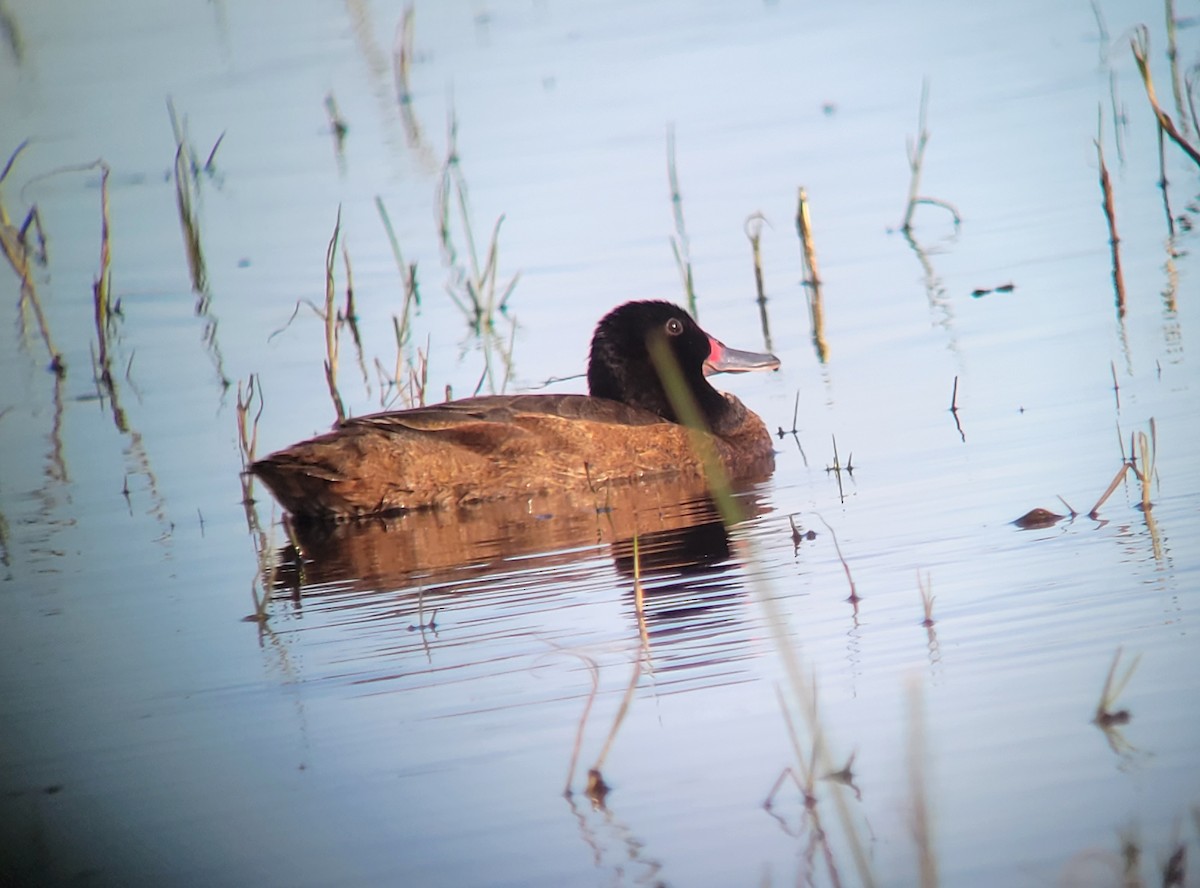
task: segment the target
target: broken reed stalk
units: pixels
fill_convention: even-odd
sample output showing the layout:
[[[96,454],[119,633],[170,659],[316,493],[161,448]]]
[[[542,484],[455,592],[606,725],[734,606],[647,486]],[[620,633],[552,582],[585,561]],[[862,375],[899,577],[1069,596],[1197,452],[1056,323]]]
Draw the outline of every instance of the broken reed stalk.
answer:
[[[251,373],[244,387],[240,378],[237,383],[236,410],[239,449],[244,471],[256,460],[258,426],[264,407],[260,381],[256,373]],[[254,404],[257,399],[257,410],[251,420],[250,412]]]
[[[111,284],[111,254],[108,180],[110,171],[108,165],[101,160],[101,241],[99,274],[93,283],[94,307],[94,317],[98,342],[98,354],[99,380],[111,391],[113,383],[108,345],[108,331],[112,313],[110,302]]]
[[[1192,128],[1195,132],[1200,133],[1200,115],[1198,115],[1194,99],[1195,91],[1195,75],[1200,72],[1200,66],[1194,66],[1189,69],[1185,75],[1185,88],[1190,115]]]
[[[413,49],[414,16],[415,12],[413,5],[409,4],[405,8],[398,29],[396,43],[396,81],[398,101],[403,105],[411,104],[411,94],[408,83]]]
[[[920,181],[923,171],[924,154],[930,137],[927,127],[927,115],[929,96],[929,80],[923,78],[918,123],[918,135],[915,143],[910,139],[907,144],[907,152],[911,175],[905,215],[900,230],[911,237],[912,223],[916,208],[919,204],[927,204],[941,207],[951,213],[956,230],[961,224],[961,217],[954,205],[942,200],[920,195]]]
[[[197,312],[201,314],[206,306],[207,276],[197,211],[193,201],[193,194],[198,188],[192,171],[194,164],[186,143],[179,140],[176,147],[174,172],[177,206],[193,290],[200,295],[197,305]]]
[[[836,553],[847,577],[850,588],[850,595],[847,600],[856,603],[861,600],[857,594],[856,589],[848,563],[842,553],[835,531],[822,516],[818,514],[818,517],[830,532],[835,548]]]
[[[1122,465],[1104,492],[1087,515],[1094,520],[1097,518],[1099,510],[1120,484],[1128,472],[1132,471],[1141,484],[1141,499],[1143,510],[1147,512],[1153,507],[1150,498],[1150,484],[1155,472],[1156,452],[1156,423],[1152,417],[1149,422],[1150,430],[1149,437],[1143,432],[1131,433],[1131,444],[1129,456],[1125,456],[1122,442]],[[1141,468],[1138,468],[1138,458],[1140,454]]]
[[[1108,227],[1112,264],[1112,274],[1117,304],[1118,317],[1124,317],[1126,309],[1125,291],[1119,251],[1120,238],[1117,231],[1114,202],[1111,181],[1105,160],[1102,142],[1102,107],[1099,112],[1100,119],[1097,137],[1094,141],[1097,152],[1099,167],[1099,178],[1103,200],[1102,204]]]
[[[1158,153],[1160,175],[1158,183],[1162,196],[1163,206],[1167,224],[1168,238],[1173,240],[1176,235],[1174,216],[1170,204],[1169,182],[1167,177],[1166,164],[1166,143],[1163,130],[1161,126],[1156,128],[1157,133]]]
[[[268,531],[262,530],[251,502],[246,505],[247,515],[255,515],[250,524],[251,530],[257,540],[257,566],[255,578],[251,582],[251,590],[254,612],[246,617],[243,621],[256,623],[259,627],[259,639],[261,644],[263,631],[274,636],[268,625],[270,617],[269,605],[272,590],[277,585],[278,565],[273,555],[275,547],[273,540],[274,532],[274,517]]]
[[[1166,54],[1171,77],[1171,82],[1176,111],[1185,134],[1188,126],[1184,103],[1184,92],[1179,74],[1177,40],[1177,23],[1174,0],[1164,0],[1167,44]]]
[[[422,134],[414,113],[410,81],[411,66],[414,55],[414,42],[415,8],[411,2],[405,9],[394,38],[393,55],[394,76],[398,102],[407,139],[410,147],[421,146]]]
[[[751,245],[753,266],[758,306],[766,350],[769,352],[773,351],[768,314],[766,309],[767,301],[764,284],[761,253],[761,234],[763,225],[768,223],[762,213],[758,212],[749,216],[744,224],[744,231]]]
[[[334,304],[335,292],[334,273],[340,229],[341,207],[339,204],[334,230],[327,249],[326,262],[326,293],[324,317],[325,322],[326,358],[324,365],[327,382],[339,424],[345,420],[345,408],[339,392],[336,379],[338,364],[338,329],[336,309]]]
[[[603,765],[612,747],[620,727],[630,708],[643,668],[643,655],[640,649],[634,660],[633,670],[609,732],[595,762],[589,772],[589,788],[604,786],[601,774]]]
[[[1107,48],[1110,41],[1109,34],[1102,11],[1097,0],[1091,0],[1090,5],[1098,27],[1100,64],[1103,65],[1107,62]]]
[[[929,87],[928,79],[923,79],[919,110],[918,135],[915,143],[910,139],[907,144],[907,152],[910,169],[910,183],[906,211],[902,225],[902,231],[911,232],[912,220],[916,209],[923,163],[923,158],[929,135],[926,127]]]
[[[667,161],[671,203],[676,233],[670,239],[672,250],[681,275],[690,313],[696,318],[697,311],[693,272],[690,256],[690,246],[683,215],[681,194],[677,175],[674,124],[667,124]]]
[[[355,291],[353,281],[352,267],[346,239],[342,239],[342,253],[346,274],[346,295],[345,310],[342,317],[351,327],[356,340],[358,339],[357,320],[358,319],[354,297]]]
[[[1150,496],[1151,482],[1155,472],[1155,460],[1156,442],[1155,425],[1153,417],[1150,421],[1151,433],[1149,437],[1143,432],[1138,432],[1136,439],[1141,460],[1141,466],[1140,470],[1135,469],[1140,484],[1142,508],[1145,513],[1149,513],[1152,507]]]
[[[810,313],[810,322],[814,347],[819,361],[825,363],[828,357],[828,348],[824,335],[823,299],[812,234],[812,228],[806,191],[801,185],[798,189],[798,199],[796,215],[796,226],[801,246],[802,269]]]
[[[196,295],[195,315],[206,319],[202,340],[214,365],[223,393],[234,384],[225,372],[223,357],[217,337],[219,320],[210,314],[211,293],[208,288],[206,266],[202,245],[199,210],[196,201],[200,194],[200,172],[212,177],[215,173],[215,156],[224,138],[224,132],[217,138],[203,166],[199,165],[186,133],[186,119],[182,124],[177,116],[172,100],[168,97],[167,106],[176,144],[174,175],[177,207],[193,291]]]
[[[41,256],[45,257],[45,240],[36,206],[31,207],[20,229],[13,225],[0,191],[0,246],[13,269],[21,281],[19,309],[27,305],[32,309],[40,334],[50,357],[49,368],[60,377],[66,373],[65,361],[53,342],[49,327],[38,296],[31,265],[31,257],[26,238],[30,226],[34,224],[41,240]],[[9,157],[0,176],[0,187],[10,173],[18,157],[28,145],[28,138],[19,144]]]
[[[408,380],[408,405],[414,407],[424,407],[426,403],[426,394],[428,378],[428,372],[429,338],[424,349],[417,347],[415,362],[411,359],[408,364],[409,373]],[[452,400],[449,383],[447,384],[445,401]]]
[[[635,533],[633,539],[633,554],[635,613],[637,620],[642,650],[645,656],[649,658],[650,643],[645,615],[645,591],[641,580],[640,549],[639,535]]]
[[[571,786],[582,745],[584,730],[598,691],[599,681],[599,672],[598,667],[594,659],[577,652],[569,652],[578,657],[583,661],[589,672],[592,686],[578,724],[569,765],[567,778],[564,790],[564,796],[570,797],[572,793]]]
[[[806,283],[819,294],[821,284],[813,242],[811,221],[806,190],[801,185],[798,190],[798,201],[796,219],[796,225],[802,248],[802,255]]]
[[[1108,487],[1090,511],[1087,516],[1095,520],[1098,516],[1099,510],[1120,484],[1131,467],[1128,462],[1124,462],[1116,474]]]
[[[1175,125],[1172,119],[1161,107],[1157,98],[1148,62],[1149,42],[1148,28],[1140,24],[1135,30],[1135,35],[1131,40],[1131,48],[1151,106],[1160,127],[1193,162],[1200,166],[1200,150],[1191,145]]]
[[[760,306],[766,304],[761,254],[761,234],[765,218],[762,213],[758,212],[749,216],[744,224],[744,231],[751,245],[753,267],[755,282],[757,301]]]

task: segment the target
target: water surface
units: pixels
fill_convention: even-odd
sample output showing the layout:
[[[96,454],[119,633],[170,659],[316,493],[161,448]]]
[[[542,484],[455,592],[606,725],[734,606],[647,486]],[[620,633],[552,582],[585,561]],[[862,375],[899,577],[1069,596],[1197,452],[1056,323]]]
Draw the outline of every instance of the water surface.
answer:
[[[1,873],[15,883],[181,884],[919,884],[922,846],[946,885],[1121,884],[1123,844],[1137,844],[1147,885],[1181,845],[1195,859],[1200,798],[1200,651],[1195,640],[1200,536],[1197,376],[1187,343],[1196,319],[1197,167],[1167,143],[1168,227],[1154,121],[1128,47],[1129,28],[1147,24],[1157,92],[1175,119],[1161,6],[1101,2],[1104,35],[1089,4],[865,4],[817,9],[785,3],[416,5],[406,106],[398,101],[393,57],[403,10],[378,4],[128,4],[66,16],[34,3],[7,3],[0,80],[5,156],[29,138],[1,189],[14,225],[36,203],[49,252],[35,285],[66,374],[56,377],[16,274],[0,268],[0,555]],[[699,491],[667,484],[615,503],[532,501],[288,534],[264,490],[244,509],[236,389],[256,373],[265,399],[257,439],[261,454],[327,428],[334,418],[323,369],[325,260],[336,218],[351,265],[365,374],[347,329],[341,337],[340,390],[353,415],[404,403],[379,377],[395,373],[404,288],[376,203],[383,202],[421,294],[399,365],[427,356],[426,399],[484,391],[578,390],[592,324],[626,298],[686,299],[669,239],[676,235],[666,169],[671,126],[701,324],[731,345],[776,351],[782,371],[718,380],[784,434],[771,480],[738,491],[745,520],[726,529]],[[476,335],[446,290],[462,291],[438,237],[437,200],[451,121],[480,257],[500,215],[497,286],[521,274],[491,337]],[[100,263],[99,159],[110,167],[114,389],[96,384],[92,285]],[[169,97],[201,162],[196,208],[208,282],[196,293],[180,234]],[[798,185],[810,196],[823,288],[825,354],[815,349],[794,224]],[[924,80],[930,94],[922,192],[958,209],[920,208],[911,242],[899,233],[909,181],[908,155]],[[1089,518],[1137,434],[1153,430],[1157,454],[1148,515],[1133,475]],[[820,777],[851,762],[852,785],[817,779],[811,809],[795,783],[776,779],[813,755],[814,731],[800,713],[816,692]],[[1125,301],[1119,312],[1098,178],[1097,114],[1119,222]],[[1116,651],[1137,668],[1112,707],[1128,714],[1105,733],[1092,720]],[[758,311],[745,220],[760,211],[769,342]],[[1011,524],[1035,506],[1067,513],[1059,495],[1080,514],[1035,530]],[[1180,70],[1200,59],[1194,22],[1179,22]],[[604,799],[585,793],[586,771],[603,756]],[[331,94],[348,130],[339,151],[325,104]],[[454,204],[451,220],[462,269],[467,235]],[[924,799],[930,838],[912,837]],[[634,597],[634,536],[645,608]],[[936,599],[926,627],[921,584]]]

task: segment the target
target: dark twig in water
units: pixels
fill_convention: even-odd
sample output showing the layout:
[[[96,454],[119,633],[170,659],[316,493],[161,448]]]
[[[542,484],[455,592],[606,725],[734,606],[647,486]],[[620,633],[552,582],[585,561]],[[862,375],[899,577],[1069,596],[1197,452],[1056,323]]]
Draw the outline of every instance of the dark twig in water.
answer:
[[[812,530],[802,531],[797,525],[793,516],[789,514],[788,518],[791,531],[791,538],[796,551],[803,541],[813,541],[816,537],[816,533]]]
[[[962,427],[958,413],[957,398],[958,383],[959,377],[956,375],[954,379],[952,394],[952,401],[949,410],[952,414],[954,418],[957,430],[963,443],[965,443],[965,433]]]
[[[845,467],[840,462],[836,442],[836,436],[832,436],[834,456],[833,464],[826,467],[826,472],[835,474],[838,482],[840,500],[844,502],[845,497],[842,482],[842,473],[844,472],[853,477],[852,452]]]
[[[324,104],[335,144],[335,151],[340,163],[344,163],[344,153],[345,141],[348,134],[348,124],[342,116],[333,93],[329,92],[325,97]]]
[[[778,428],[777,435],[781,440],[786,435],[791,435],[795,441],[802,458],[805,467],[808,467],[807,458],[799,439],[798,434],[798,414],[800,393],[798,389],[796,394],[792,426],[790,430],[786,430],[781,426]]]

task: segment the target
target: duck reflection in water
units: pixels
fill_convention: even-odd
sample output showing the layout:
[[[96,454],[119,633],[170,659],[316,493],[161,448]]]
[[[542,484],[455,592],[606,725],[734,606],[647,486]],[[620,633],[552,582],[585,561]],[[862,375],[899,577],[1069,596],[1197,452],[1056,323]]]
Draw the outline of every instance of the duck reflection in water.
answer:
[[[695,484],[659,482],[646,489],[615,490],[604,507],[568,510],[557,500],[536,499],[532,512],[510,502],[481,504],[458,514],[425,511],[350,523],[300,522],[290,527],[291,542],[277,552],[272,607],[323,609],[325,599],[336,596],[340,625],[379,629],[380,596],[397,598],[397,628],[405,628],[437,610],[439,627],[452,625],[454,611],[490,608],[499,596],[510,596],[516,583],[529,606],[552,610],[564,601],[564,576],[586,582],[578,571],[597,572],[597,544],[608,547],[616,572],[628,579],[627,612],[633,621],[634,536],[637,537],[641,580],[646,591],[645,617],[652,639],[668,645],[679,634],[711,636],[734,626],[740,619],[736,609],[745,596],[739,563],[732,555],[729,535],[710,499]],[[735,487],[744,516],[752,519],[766,510],[752,483]],[[365,618],[359,624],[348,611],[361,607]],[[525,631],[539,632],[536,613]]]

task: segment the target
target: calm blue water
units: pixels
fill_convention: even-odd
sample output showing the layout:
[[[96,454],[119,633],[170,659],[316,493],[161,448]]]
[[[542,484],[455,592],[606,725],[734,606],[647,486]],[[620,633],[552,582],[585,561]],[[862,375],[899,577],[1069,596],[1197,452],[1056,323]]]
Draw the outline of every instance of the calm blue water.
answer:
[[[1179,844],[1198,854],[1200,474],[1195,363],[1198,169],[1174,146],[1165,148],[1174,239],[1167,231],[1154,122],[1127,43],[1131,26],[1148,25],[1157,94],[1175,119],[1161,6],[1101,2],[1107,44],[1089,5],[870,4],[824,9],[779,3],[416,5],[407,124],[398,104],[393,60],[402,10],[378,4],[137,4],[65,15],[32,3],[7,3],[0,60],[1,155],[30,139],[0,189],[11,224],[37,205],[49,253],[34,282],[67,374],[58,379],[11,268],[0,269],[0,705],[0,874],[14,883],[548,885],[920,884],[913,809],[924,798],[940,885],[1122,884],[1121,842],[1136,840],[1147,885]],[[594,321],[626,298],[685,298],[675,259],[666,149],[671,124],[701,324],[732,346],[764,347],[745,219],[763,213],[762,256],[776,374],[719,379],[776,428],[783,428],[773,479],[739,493],[748,518],[727,532],[691,490],[665,484],[598,514],[590,503],[511,503],[462,515],[417,515],[290,540],[265,491],[253,506],[261,536],[241,503],[236,383],[261,380],[260,455],[328,427],[335,417],[323,377],[325,257],[339,209],[362,337],[361,362],[347,330],[341,335],[340,390],[351,414],[393,403],[403,283],[375,202],[382,200],[422,296],[398,362],[405,387],[427,357],[426,398],[484,390],[578,390]],[[499,216],[497,289],[520,275],[490,344],[473,334],[447,290],[462,294],[439,238],[437,199],[451,109],[480,261]],[[176,209],[169,96],[201,162],[221,139],[196,200],[209,284],[198,312]],[[100,262],[100,157],[110,166],[114,396],[95,384],[92,285]],[[1010,522],[1034,507],[1088,513],[1152,419],[1157,452],[1149,521],[1132,475],[1089,517],[1022,532]],[[793,218],[799,185],[809,194],[824,294],[826,361],[814,349]],[[931,91],[922,193],[954,204],[963,224],[931,205],[919,209],[913,245],[900,235],[923,78]],[[1096,159],[1098,108],[1119,226],[1127,311],[1118,316]],[[1107,735],[1091,722],[1116,651],[1137,668],[1113,705],[1130,716]],[[852,762],[853,787],[816,780],[815,823],[795,782],[774,783],[812,757],[819,730],[818,777]],[[1200,57],[1191,19],[1178,28],[1181,73]],[[582,792],[594,764],[611,789],[601,806]],[[339,154],[324,102],[331,94],[348,128]],[[647,594],[641,619],[633,597],[633,535]],[[470,265],[457,203],[449,216],[461,268]],[[922,582],[933,596],[933,627],[923,626]],[[816,538],[793,542],[790,518]]]

